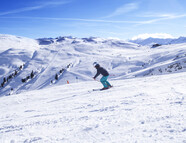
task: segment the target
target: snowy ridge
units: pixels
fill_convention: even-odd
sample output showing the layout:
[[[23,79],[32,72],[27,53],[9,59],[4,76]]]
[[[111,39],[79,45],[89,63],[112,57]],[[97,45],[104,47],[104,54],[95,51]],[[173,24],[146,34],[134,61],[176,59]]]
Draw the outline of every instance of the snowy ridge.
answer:
[[[0,43],[1,49],[0,47],[0,52],[5,51],[9,49],[21,49],[30,51],[34,51],[38,49],[39,45],[38,47],[38,43],[37,40],[27,38],[18,36],[11,35],[5,34],[0,34],[0,41],[1,45]]]
[[[157,38],[151,38],[151,37],[146,39],[142,39],[128,40],[131,42],[142,45],[147,45],[151,46],[155,44],[165,45],[170,44],[177,44],[186,43],[186,37],[181,37],[173,39],[169,38],[165,39]]]

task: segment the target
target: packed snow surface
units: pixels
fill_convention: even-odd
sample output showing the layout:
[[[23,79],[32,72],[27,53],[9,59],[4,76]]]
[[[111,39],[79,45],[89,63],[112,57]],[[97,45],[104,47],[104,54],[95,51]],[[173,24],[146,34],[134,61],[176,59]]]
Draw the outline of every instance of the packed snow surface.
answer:
[[[100,88],[100,83],[95,81],[87,82],[83,82],[52,87],[40,90],[36,90],[13,95],[0,98],[0,109],[1,113],[0,120],[0,142],[4,143],[13,142],[19,143],[26,142],[46,142],[81,143],[99,143],[101,142],[106,143],[110,142],[117,143],[133,143],[137,142],[142,143],[151,143],[155,142],[164,143],[182,143],[186,142],[185,134],[186,130],[185,122],[186,114],[186,101],[185,99],[186,93],[185,89],[186,73],[177,73],[177,74],[148,77],[113,81],[110,82],[115,86],[110,89],[102,91],[91,91],[95,88]]]

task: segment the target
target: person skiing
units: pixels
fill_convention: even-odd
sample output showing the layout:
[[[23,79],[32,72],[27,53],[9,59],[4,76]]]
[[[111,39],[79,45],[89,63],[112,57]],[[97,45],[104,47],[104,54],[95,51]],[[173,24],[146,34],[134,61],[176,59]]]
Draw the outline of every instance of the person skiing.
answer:
[[[109,74],[107,70],[106,70],[97,63],[95,63],[97,62],[93,63],[94,67],[97,69],[97,73],[96,74],[93,78],[95,81],[96,79],[100,74],[104,76],[100,79],[100,81],[104,87],[100,90],[110,89],[108,88],[113,87],[111,85],[107,80],[109,76]]]

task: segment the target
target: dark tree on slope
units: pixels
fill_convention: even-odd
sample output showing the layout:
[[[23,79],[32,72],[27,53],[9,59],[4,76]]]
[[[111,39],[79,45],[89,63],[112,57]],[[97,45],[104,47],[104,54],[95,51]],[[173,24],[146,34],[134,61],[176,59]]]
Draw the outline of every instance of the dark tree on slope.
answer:
[[[162,45],[160,44],[154,44],[153,43],[152,48],[155,48]]]
[[[34,72],[32,71],[30,75],[31,79],[34,77]]]
[[[5,82],[1,83],[1,87],[4,87],[4,83]]]
[[[58,80],[58,74],[56,74],[55,77],[56,80]]]
[[[25,81],[26,83],[26,79],[22,79],[23,84]]]
[[[16,69],[14,75],[15,76],[16,76],[18,72],[17,71]]]
[[[4,76],[3,82],[5,83],[6,82],[6,78]]]

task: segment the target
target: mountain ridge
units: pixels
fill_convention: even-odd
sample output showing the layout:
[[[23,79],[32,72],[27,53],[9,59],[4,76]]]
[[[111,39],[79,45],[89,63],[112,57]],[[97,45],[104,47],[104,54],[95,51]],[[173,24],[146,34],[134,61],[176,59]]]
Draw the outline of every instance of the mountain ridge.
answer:
[[[172,38],[165,38],[167,39],[163,38],[154,38],[150,37],[145,39],[139,39],[141,38],[133,40],[129,40],[129,41],[137,44],[144,45],[142,46],[147,45],[152,46],[154,44],[168,45],[169,44],[177,44],[186,43],[186,37]]]

